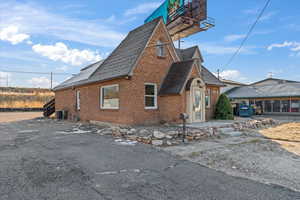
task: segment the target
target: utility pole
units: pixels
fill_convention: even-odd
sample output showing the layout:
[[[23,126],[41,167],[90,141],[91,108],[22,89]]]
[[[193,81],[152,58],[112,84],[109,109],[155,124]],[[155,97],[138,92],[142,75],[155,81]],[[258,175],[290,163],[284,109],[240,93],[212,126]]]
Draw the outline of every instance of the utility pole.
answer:
[[[6,85],[8,88],[9,84],[9,76],[7,72],[6,77]]]
[[[51,91],[53,87],[52,83],[53,85],[53,72],[51,72],[50,75],[50,87]]]
[[[184,40],[183,42],[179,36],[178,45],[178,49],[181,49],[181,43],[184,43]]]
[[[220,69],[217,69],[217,77],[220,81]]]

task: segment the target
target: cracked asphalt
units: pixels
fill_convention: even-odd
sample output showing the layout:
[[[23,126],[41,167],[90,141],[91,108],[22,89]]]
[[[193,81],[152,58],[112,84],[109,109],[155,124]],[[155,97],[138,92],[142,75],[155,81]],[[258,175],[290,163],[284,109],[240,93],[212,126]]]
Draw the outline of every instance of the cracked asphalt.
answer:
[[[0,200],[7,200],[51,200],[95,200],[133,200],[137,199],[156,200],[170,200],[174,199],[183,200],[242,200],[246,199],[253,200],[300,199],[300,193],[275,185],[266,185],[246,179],[234,177],[173,156],[163,151],[142,144],[132,145],[121,145],[108,136],[100,136],[96,134],[96,127],[81,126],[85,131],[73,133],[71,130],[79,126],[78,124],[67,122],[58,122],[51,120],[36,119],[18,122],[0,123]]]

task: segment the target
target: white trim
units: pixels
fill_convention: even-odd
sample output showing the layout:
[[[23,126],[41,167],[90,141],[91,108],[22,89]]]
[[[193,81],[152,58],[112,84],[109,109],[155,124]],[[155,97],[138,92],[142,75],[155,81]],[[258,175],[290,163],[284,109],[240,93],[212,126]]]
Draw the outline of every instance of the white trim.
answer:
[[[205,98],[205,94],[206,88],[205,86],[201,88],[202,87],[199,87],[195,84],[199,79],[202,83],[202,79],[198,78],[195,78],[191,84],[191,88],[190,89],[187,93],[187,111],[190,117],[188,121],[189,123],[198,122],[204,122],[206,117]],[[194,103],[195,92],[196,90],[200,91],[201,99],[200,111],[201,113],[201,119],[196,119],[195,116],[195,112],[193,107]]]
[[[76,93],[76,110],[79,111],[80,111],[80,90],[77,90]]]
[[[150,110],[154,110],[158,108],[157,103],[157,84],[155,83],[144,83],[144,105],[145,109]],[[154,86],[154,95],[146,95],[146,91],[145,89],[146,85],[149,85]],[[154,106],[152,107],[147,107],[146,104],[146,97],[154,97]]]
[[[211,106],[211,95],[212,91],[211,93],[211,88],[206,88],[205,95],[205,106],[206,108],[210,108]],[[209,97],[208,105],[206,105],[206,97]],[[209,95],[206,94],[207,92],[208,94]]]
[[[118,91],[119,94],[119,84],[113,84],[111,85],[101,86],[100,89],[100,109],[113,109],[118,110],[120,106],[121,105],[118,105],[118,107],[103,107],[103,89],[107,88],[116,87],[117,87]],[[119,98],[119,104],[120,104],[120,96]]]
[[[156,49],[156,53],[158,57],[166,57],[166,50],[164,45],[162,41],[161,40],[157,40],[156,44],[157,42]]]

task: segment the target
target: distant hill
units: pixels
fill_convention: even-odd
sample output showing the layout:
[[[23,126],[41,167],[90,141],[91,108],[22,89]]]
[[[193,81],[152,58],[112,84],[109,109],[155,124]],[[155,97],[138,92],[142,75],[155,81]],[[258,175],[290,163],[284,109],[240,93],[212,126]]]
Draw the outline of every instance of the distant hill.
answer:
[[[50,90],[49,89],[29,88],[7,87],[0,87],[0,110],[19,109],[24,109],[28,110],[32,109],[34,110],[43,108],[43,105],[54,97],[54,93]]]

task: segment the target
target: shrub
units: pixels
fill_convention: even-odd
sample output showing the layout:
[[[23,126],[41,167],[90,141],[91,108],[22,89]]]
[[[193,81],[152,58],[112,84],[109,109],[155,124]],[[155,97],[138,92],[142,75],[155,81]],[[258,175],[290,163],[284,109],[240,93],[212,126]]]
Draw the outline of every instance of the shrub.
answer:
[[[225,120],[233,120],[234,118],[233,114],[233,110],[230,102],[228,98],[225,94],[221,94],[216,105],[215,116],[216,119]]]

